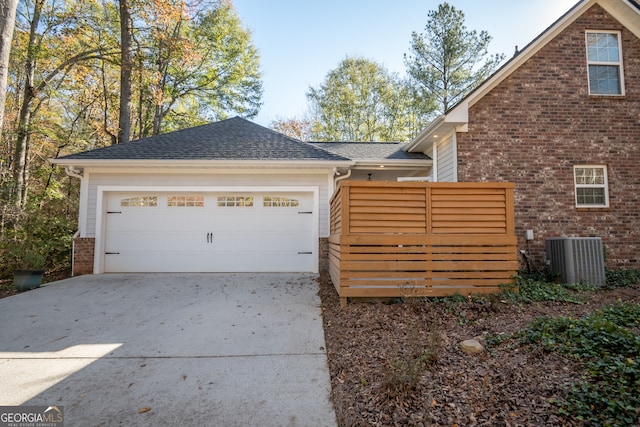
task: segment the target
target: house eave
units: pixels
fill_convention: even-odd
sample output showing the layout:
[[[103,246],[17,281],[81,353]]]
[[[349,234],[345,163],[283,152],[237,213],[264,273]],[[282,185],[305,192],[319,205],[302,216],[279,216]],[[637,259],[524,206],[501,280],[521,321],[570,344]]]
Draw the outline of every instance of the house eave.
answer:
[[[136,168],[147,169],[162,168],[185,169],[197,168],[204,169],[307,169],[309,168],[320,169],[347,168],[352,166],[353,162],[349,160],[332,161],[310,160],[147,160],[125,159],[48,159],[53,164],[66,167],[69,166],[80,168],[104,168],[109,169]]]
[[[413,152],[430,153],[433,143],[456,131],[465,131],[468,123],[468,108],[466,104],[461,104],[449,113],[445,115],[440,116],[433,121],[411,142],[402,149],[408,152]]]
[[[433,163],[432,159],[416,160],[405,160],[383,159],[359,159],[354,161],[353,169],[365,170],[376,169],[399,170],[408,170],[432,167]]]

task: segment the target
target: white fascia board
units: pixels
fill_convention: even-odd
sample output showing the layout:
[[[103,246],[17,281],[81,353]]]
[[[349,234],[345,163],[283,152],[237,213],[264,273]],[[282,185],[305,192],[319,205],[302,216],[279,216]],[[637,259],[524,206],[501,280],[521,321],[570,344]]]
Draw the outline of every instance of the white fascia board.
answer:
[[[465,100],[468,105],[467,110],[492,90],[522,65],[530,59],[552,40],[556,37],[579,17],[595,4],[599,4],[608,11],[612,9],[610,4],[620,4],[626,0],[583,0],[572,7],[572,8],[523,48],[480,86],[473,91]]]
[[[629,0],[583,0],[574,6],[554,23],[546,29],[494,74],[466,98],[467,110],[516,70],[562,32],[578,18],[594,5],[598,4],[636,36],[640,38],[640,11]]]
[[[432,151],[434,142],[435,142],[456,131],[466,131],[468,123],[468,102],[462,102],[448,113],[437,118],[410,143],[403,150],[410,152],[421,152],[430,155]]]
[[[440,115],[435,119],[424,129],[408,144],[404,147],[402,149],[407,152],[414,152],[423,151],[415,149],[419,146],[423,146],[430,141],[428,141],[429,136],[433,134],[434,130],[438,128],[445,120],[445,115]]]
[[[627,0],[582,0],[536,38],[506,63],[496,72],[471,93],[462,101],[445,115],[440,116],[433,121],[410,143],[403,149],[410,152],[431,152],[436,136],[439,138],[453,130],[462,131],[467,131],[469,108],[477,102],[533,56],[548,43],[563,31],[580,16],[595,4],[599,4],[622,23],[629,23],[627,27],[638,36],[640,32],[640,12]]]
[[[339,167],[343,167],[347,168],[353,165],[353,161],[349,160],[339,161],[306,160],[286,161],[251,160],[240,161],[238,160],[144,160],[122,159],[48,159],[53,164],[63,166],[75,166],[85,168],[107,168],[111,169],[132,168],[186,168],[191,169],[195,168],[208,169],[282,169],[299,168],[304,169],[309,168],[322,169]]]
[[[640,11],[628,0],[601,0],[597,2],[609,13],[637,37],[640,38]]]
[[[420,168],[432,166],[433,162],[431,159],[418,160],[384,159],[360,159],[355,161],[353,169],[375,169],[386,168],[390,169],[397,168],[401,169],[412,168]]]

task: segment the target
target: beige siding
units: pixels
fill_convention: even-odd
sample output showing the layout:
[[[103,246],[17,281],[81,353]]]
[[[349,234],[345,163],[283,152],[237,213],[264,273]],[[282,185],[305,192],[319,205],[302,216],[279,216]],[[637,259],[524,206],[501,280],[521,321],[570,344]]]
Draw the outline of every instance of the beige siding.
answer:
[[[437,157],[437,164],[438,170],[437,172],[438,182],[456,182],[457,180],[456,174],[455,141],[455,137],[453,135],[439,142],[436,147]]]
[[[226,174],[218,174],[196,173],[188,174],[136,173],[132,172],[116,174],[89,172],[89,179],[87,203],[88,204],[86,230],[85,237],[96,237],[96,213],[98,186],[126,186],[130,187],[159,186],[212,187],[242,186],[247,187],[255,186],[260,187],[277,186],[300,187],[307,187],[311,186],[319,188],[319,237],[329,237],[329,226],[328,185],[330,172],[313,174],[303,171],[299,174],[291,173],[253,173],[245,171]]]

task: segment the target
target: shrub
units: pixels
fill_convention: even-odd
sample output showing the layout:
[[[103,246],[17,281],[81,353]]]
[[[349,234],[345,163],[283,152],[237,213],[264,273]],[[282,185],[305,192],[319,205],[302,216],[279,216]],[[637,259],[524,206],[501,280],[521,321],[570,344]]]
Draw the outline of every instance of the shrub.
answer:
[[[10,278],[14,269],[25,268],[30,268],[27,264],[35,266],[39,269],[51,270],[61,268],[69,264],[70,260],[73,230],[73,224],[65,216],[54,216],[48,217],[43,214],[37,208],[26,212],[13,221],[12,226],[3,230],[0,239],[0,278]]]

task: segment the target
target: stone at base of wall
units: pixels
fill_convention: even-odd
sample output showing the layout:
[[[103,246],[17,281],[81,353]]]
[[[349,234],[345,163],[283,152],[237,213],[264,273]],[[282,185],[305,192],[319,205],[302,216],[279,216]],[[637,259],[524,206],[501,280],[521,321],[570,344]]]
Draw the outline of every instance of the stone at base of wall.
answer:
[[[88,274],[93,274],[94,256],[95,238],[75,238],[73,244],[73,268],[72,275],[76,276]]]
[[[325,271],[329,265],[329,238],[319,238],[319,272]]]

